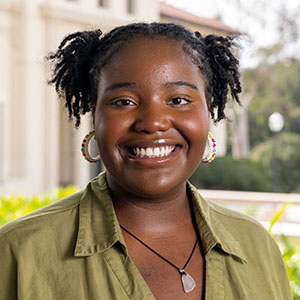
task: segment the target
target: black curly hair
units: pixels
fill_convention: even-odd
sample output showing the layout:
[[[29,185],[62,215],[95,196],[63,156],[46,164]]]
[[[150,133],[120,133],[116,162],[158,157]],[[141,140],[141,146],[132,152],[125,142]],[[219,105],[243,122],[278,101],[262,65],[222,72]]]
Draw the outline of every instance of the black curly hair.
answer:
[[[181,42],[183,50],[188,54],[204,75],[206,82],[206,96],[212,119],[217,122],[225,118],[224,111],[229,91],[234,101],[240,103],[238,95],[241,91],[238,66],[240,61],[233,55],[234,37],[226,37],[211,35],[204,37],[198,32],[193,33],[184,27],[173,23],[154,23],[134,23],[116,28],[104,35],[101,30],[76,32],[65,37],[55,53],[50,53],[47,59],[51,61],[54,66],[52,78],[49,80],[49,84],[54,84],[59,97],[64,99],[69,113],[69,118],[75,117],[76,121],[75,126],[80,126],[80,116],[88,112],[94,112],[96,104],[98,83],[100,79],[101,70],[107,65],[122,45],[137,37],[162,37]]]

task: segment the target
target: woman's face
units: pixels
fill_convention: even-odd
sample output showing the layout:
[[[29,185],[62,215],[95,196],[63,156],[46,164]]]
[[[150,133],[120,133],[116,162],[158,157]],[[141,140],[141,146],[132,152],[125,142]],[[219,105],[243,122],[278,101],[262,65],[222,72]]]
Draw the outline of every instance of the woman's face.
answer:
[[[205,97],[205,84],[202,74],[183,50],[179,42],[163,38],[148,39],[139,37],[122,46],[102,72],[100,78],[97,103],[94,118],[97,142],[102,160],[107,170],[108,181],[111,188],[116,187],[138,196],[149,197],[156,197],[166,195],[182,187],[200,163],[205,147],[208,132],[209,120],[209,114]]]

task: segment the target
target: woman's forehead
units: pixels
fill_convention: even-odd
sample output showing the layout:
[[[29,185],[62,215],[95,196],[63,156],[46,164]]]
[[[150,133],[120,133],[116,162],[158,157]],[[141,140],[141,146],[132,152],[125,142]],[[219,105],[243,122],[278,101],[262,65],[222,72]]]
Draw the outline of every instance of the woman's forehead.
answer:
[[[191,58],[185,52],[180,42],[164,38],[165,39],[157,38],[153,39],[143,38],[130,41],[115,54],[111,61],[104,69],[100,78],[101,86],[118,82],[139,82],[142,84],[159,86],[169,82],[174,82],[185,81],[203,87],[203,76],[198,66],[193,63]]]
[[[135,37],[137,38],[131,39],[122,45],[114,54],[112,58],[105,68],[111,71],[114,70],[119,70],[123,68],[132,68],[136,67],[141,70],[145,69],[149,70],[149,67],[161,64],[163,65],[167,63],[169,64],[173,63],[175,64],[198,69],[193,62],[192,58],[184,51],[182,42],[163,37]]]

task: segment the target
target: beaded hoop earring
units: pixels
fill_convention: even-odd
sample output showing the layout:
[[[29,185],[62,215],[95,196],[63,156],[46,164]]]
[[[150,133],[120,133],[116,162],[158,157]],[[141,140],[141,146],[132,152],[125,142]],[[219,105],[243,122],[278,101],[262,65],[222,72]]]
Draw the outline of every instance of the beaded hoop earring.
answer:
[[[95,129],[94,131],[90,131],[84,138],[82,143],[82,147],[81,150],[82,154],[85,159],[86,160],[91,163],[95,163],[99,161],[101,158],[99,154],[95,157],[90,156],[88,149],[88,146],[90,141],[95,134]]]
[[[209,163],[213,161],[215,159],[216,155],[216,141],[213,135],[209,132],[208,135],[208,139],[209,151],[206,157],[202,159],[202,163]]]

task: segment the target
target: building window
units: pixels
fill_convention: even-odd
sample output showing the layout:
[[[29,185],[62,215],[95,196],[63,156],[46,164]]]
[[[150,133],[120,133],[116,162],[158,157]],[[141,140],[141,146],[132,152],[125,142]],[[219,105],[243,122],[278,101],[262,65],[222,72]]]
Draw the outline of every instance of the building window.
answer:
[[[135,0],[127,0],[127,12],[130,14],[134,14],[135,12]]]

